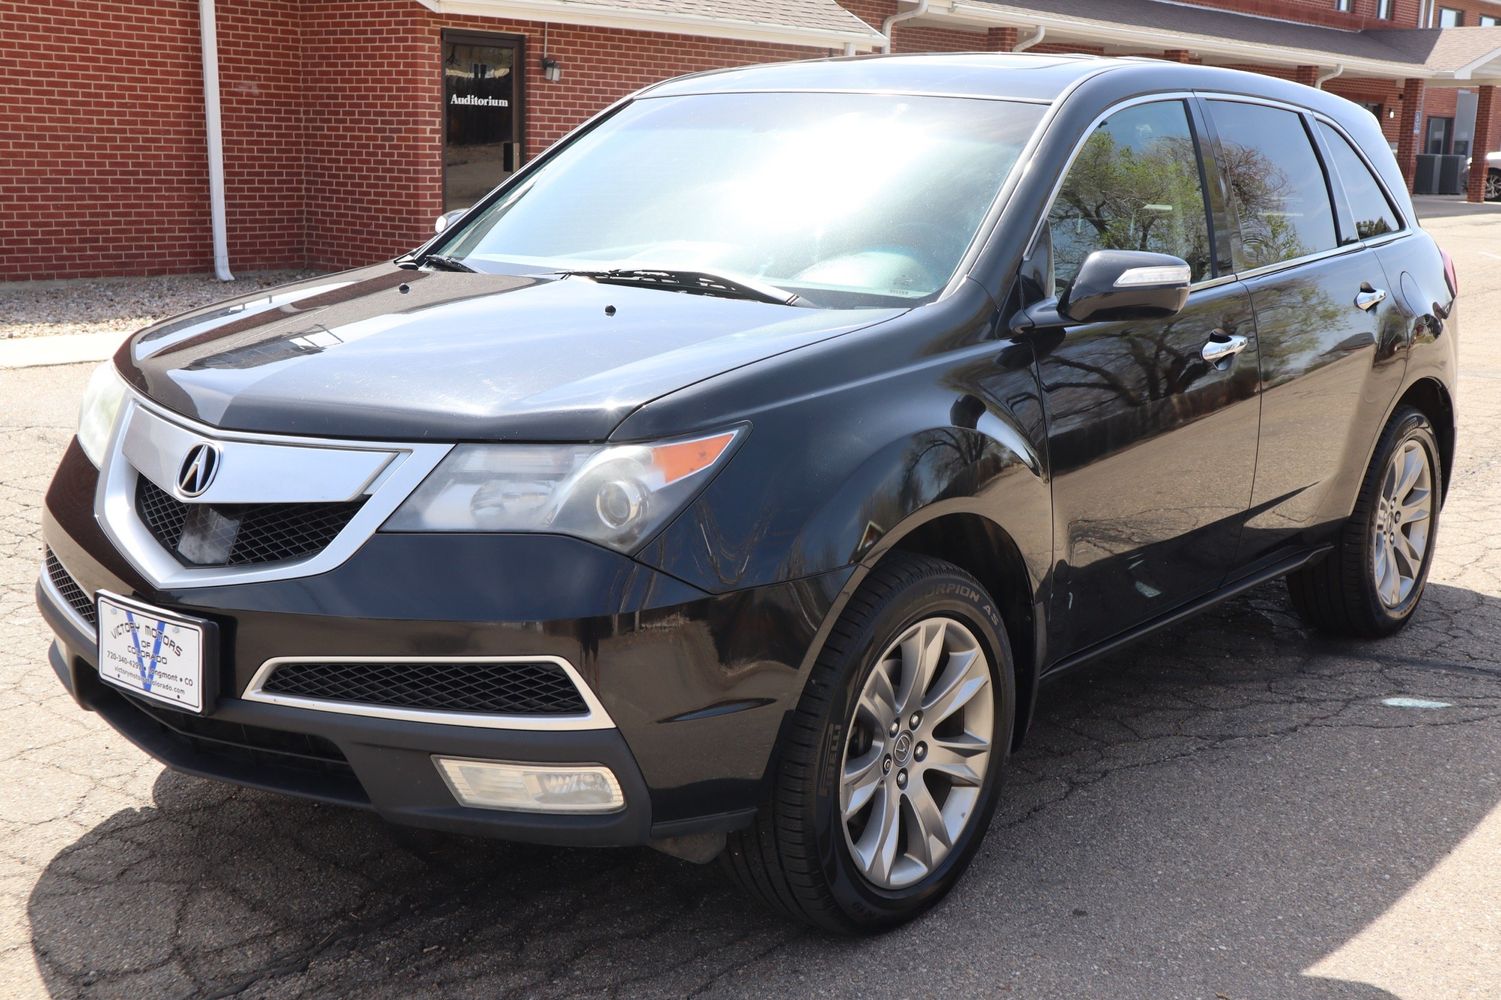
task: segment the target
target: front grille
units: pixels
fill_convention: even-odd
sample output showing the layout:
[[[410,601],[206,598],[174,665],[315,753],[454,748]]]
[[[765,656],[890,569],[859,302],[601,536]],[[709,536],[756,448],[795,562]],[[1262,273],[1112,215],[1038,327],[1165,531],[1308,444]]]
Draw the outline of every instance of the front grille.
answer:
[[[45,567],[50,581],[72,610],[91,625],[97,627],[97,610],[95,604],[57,559],[51,549],[47,548],[45,554]]]
[[[260,689],[269,694],[289,695],[320,700],[422,710],[526,716],[555,716],[587,713],[587,705],[569,675],[559,665],[548,662],[308,662],[279,664]]]
[[[230,566],[279,562],[312,556],[324,549],[351,520],[364,503],[364,498],[338,503],[238,504],[192,504],[181,502],[143,476],[138,476],[136,503],[138,515],[160,544],[187,566]]]
[[[188,714],[153,704],[123,693],[118,694],[123,701],[151,719],[165,736],[199,756],[255,768],[320,776],[335,781],[333,792],[344,798],[363,799],[364,795],[349,763],[335,743],[323,737],[242,724]]]

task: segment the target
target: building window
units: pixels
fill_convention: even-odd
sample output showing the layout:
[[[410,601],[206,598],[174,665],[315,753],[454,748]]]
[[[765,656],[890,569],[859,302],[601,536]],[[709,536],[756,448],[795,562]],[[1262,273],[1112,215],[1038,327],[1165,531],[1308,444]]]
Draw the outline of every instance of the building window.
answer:
[[[1337,11],[1349,13],[1352,8],[1352,0],[1335,0],[1335,8]]]
[[[1437,12],[1437,26],[1442,28],[1457,27],[1464,25],[1464,11],[1446,7],[1438,7]]]
[[[1388,20],[1392,18],[1392,0],[1378,0],[1377,7],[1377,16],[1379,19]]]
[[[1497,17],[1488,15],[1479,15],[1479,26],[1486,27],[1496,27],[1499,22]]]

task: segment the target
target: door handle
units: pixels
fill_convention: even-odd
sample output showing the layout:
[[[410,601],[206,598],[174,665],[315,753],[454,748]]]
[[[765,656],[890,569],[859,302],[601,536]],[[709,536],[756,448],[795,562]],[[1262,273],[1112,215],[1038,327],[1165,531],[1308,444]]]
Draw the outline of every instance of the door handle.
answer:
[[[1362,310],[1367,311],[1372,309],[1386,298],[1388,294],[1386,290],[1373,288],[1367,283],[1355,297],[1354,304]]]
[[[1247,347],[1248,341],[1245,336],[1237,334],[1228,334],[1222,331],[1215,331],[1204,345],[1200,354],[1204,360],[1218,367],[1223,363],[1233,361],[1236,356]]]

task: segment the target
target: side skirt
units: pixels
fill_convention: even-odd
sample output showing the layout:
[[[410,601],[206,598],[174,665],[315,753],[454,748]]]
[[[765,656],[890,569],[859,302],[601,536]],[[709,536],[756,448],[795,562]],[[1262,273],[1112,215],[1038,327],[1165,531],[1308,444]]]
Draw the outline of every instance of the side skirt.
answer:
[[[1160,629],[1195,615],[1225,600],[1322,559],[1332,551],[1333,545],[1324,545],[1273,564],[1232,582],[1213,593],[1165,613],[1139,626],[1065,657],[1043,672],[1039,679],[1047,683],[1055,680],[1065,673],[1098,657],[1132,643]]]

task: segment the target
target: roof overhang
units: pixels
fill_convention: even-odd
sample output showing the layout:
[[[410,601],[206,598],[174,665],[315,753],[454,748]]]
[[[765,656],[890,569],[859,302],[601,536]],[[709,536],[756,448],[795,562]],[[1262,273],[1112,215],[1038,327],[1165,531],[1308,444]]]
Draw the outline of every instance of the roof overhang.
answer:
[[[833,50],[871,51],[886,44],[884,36],[835,4],[835,0],[813,0],[834,9],[850,23],[848,28],[796,23],[774,15],[778,5],[746,5],[766,10],[766,17],[753,19],[710,15],[682,9],[664,9],[622,4],[568,0],[416,0],[435,13],[511,19],[559,24],[582,25],[632,31],[658,32]]]
[[[1024,31],[1045,28],[1047,41],[1082,42],[1116,51],[1188,50],[1210,62],[1288,66],[1311,65],[1329,69],[1343,65],[1342,75],[1389,77],[1431,76],[1425,68],[1408,62],[1370,59],[1318,50],[1262,44],[1201,34],[1135,26],[968,0],[938,0],[930,6],[930,14],[978,28],[1014,27]]]

